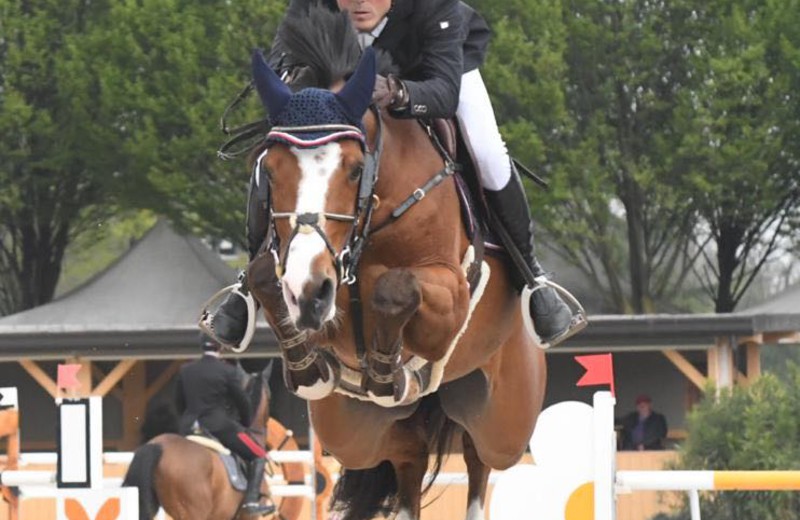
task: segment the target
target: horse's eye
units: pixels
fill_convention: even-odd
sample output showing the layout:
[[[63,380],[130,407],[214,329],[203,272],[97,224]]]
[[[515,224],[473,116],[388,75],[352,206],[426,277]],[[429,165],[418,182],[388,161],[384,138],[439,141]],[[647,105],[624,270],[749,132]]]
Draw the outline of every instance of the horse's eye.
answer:
[[[355,181],[359,179],[361,176],[363,172],[363,165],[358,165],[351,169],[351,170],[349,174],[349,178],[351,181]]]

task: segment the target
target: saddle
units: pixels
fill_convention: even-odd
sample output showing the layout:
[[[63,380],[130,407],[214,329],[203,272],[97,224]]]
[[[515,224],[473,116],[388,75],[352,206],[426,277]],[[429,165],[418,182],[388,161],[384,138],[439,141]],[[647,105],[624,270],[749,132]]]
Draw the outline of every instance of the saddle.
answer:
[[[461,166],[455,175],[456,185],[459,198],[462,218],[469,239],[474,245],[477,238],[482,238],[482,245],[488,254],[496,256],[502,256],[506,250],[499,239],[488,224],[488,208],[472,157],[458,129],[455,119],[440,119],[432,119],[428,124],[429,132],[435,146]]]
[[[237,491],[244,492],[247,487],[247,473],[245,461],[225,447],[218,439],[208,432],[204,430],[196,428],[192,434],[184,436],[186,439],[217,453],[226,471],[231,486]]]

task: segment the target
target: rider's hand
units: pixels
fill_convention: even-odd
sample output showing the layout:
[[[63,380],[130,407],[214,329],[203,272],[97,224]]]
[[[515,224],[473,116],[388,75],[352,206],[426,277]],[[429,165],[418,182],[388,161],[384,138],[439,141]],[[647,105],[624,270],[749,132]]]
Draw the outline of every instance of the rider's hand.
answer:
[[[408,104],[408,93],[406,88],[401,81],[391,75],[387,77],[377,75],[372,100],[375,105],[380,108],[388,108],[396,110],[406,108]]]

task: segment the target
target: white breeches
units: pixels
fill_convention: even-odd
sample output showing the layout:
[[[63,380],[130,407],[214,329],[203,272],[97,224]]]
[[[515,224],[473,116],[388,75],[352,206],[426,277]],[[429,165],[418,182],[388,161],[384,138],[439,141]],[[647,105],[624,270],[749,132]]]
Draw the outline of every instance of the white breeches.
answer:
[[[478,68],[462,75],[459,102],[456,114],[465,142],[475,163],[480,181],[483,188],[497,192],[506,186],[511,176],[511,169],[510,160],[505,143],[499,131],[490,99]]]

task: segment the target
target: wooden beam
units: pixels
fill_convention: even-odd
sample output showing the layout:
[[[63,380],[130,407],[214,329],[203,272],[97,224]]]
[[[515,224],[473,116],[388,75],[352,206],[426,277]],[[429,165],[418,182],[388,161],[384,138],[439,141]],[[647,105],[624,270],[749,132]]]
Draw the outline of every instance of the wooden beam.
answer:
[[[800,331],[788,331],[784,332],[769,333],[764,335],[764,343],[800,343]]]
[[[94,376],[97,381],[102,381],[106,378],[107,374],[95,363],[93,363],[91,369]],[[109,393],[121,401],[123,400],[123,392],[119,387],[115,387]]]
[[[19,361],[19,363],[23,368],[51,397],[56,398],[58,395],[58,391],[56,382],[46,374],[36,362],[24,359]]]
[[[184,362],[182,361],[173,361],[149,386],[146,391],[146,401],[148,401],[154,397],[172,378],[178,371]]]
[[[745,336],[737,338],[739,345],[754,344],[763,344],[765,337],[763,333],[758,333],[751,336]]]
[[[666,349],[661,351],[678,369],[682,373],[696,386],[701,390],[704,390],[707,383],[707,378],[685,358],[682,354],[675,350],[670,349]]]
[[[134,359],[124,359],[117,364],[108,374],[95,388],[91,395],[100,396],[105,396],[125,375],[136,363],[138,361]]]

